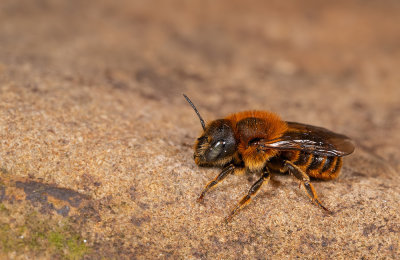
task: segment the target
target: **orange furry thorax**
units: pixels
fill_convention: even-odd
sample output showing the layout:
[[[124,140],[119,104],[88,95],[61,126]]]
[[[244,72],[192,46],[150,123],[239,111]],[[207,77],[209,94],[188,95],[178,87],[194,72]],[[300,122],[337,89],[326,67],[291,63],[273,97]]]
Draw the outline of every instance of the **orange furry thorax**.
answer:
[[[275,139],[280,137],[284,133],[289,129],[285,121],[282,120],[279,115],[271,112],[253,110],[255,111],[245,111],[232,114],[226,117],[232,124],[234,130],[236,134],[240,141],[251,141],[245,139],[252,138],[250,139],[259,138],[270,140]]]
[[[266,150],[260,153],[261,152],[256,151],[257,147],[250,144],[258,139],[269,140],[275,139],[281,137],[288,129],[286,122],[281,119],[277,114],[265,111],[243,111],[245,112],[234,113],[225,118],[230,121],[232,125],[238,145],[238,151],[241,155],[248,169],[256,171],[263,167],[270,157],[276,155],[277,151],[275,150]]]

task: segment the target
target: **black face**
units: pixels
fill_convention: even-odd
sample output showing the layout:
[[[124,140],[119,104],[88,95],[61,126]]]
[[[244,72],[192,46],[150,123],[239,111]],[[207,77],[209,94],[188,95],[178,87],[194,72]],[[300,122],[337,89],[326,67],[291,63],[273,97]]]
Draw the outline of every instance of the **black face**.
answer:
[[[233,130],[231,125],[229,121],[224,119],[212,121],[206,128],[203,134],[198,138],[195,146],[195,150],[194,157],[196,164],[201,165],[223,165],[229,162],[236,150],[236,142]]]

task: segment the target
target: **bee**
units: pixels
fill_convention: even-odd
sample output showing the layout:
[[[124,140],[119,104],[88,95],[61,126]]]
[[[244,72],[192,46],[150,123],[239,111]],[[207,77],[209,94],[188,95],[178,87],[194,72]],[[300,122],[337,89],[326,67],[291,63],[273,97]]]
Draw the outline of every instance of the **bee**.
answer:
[[[283,121],[277,114],[265,111],[247,111],[231,114],[224,118],[215,120],[206,124],[195,106],[187,96],[183,94],[185,98],[199,117],[203,132],[196,141],[194,147],[194,161],[198,166],[221,167],[222,171],[204,187],[197,201],[202,202],[206,193],[229,176],[235,172],[246,172],[250,174],[262,175],[251,187],[247,194],[240,200],[225,219],[228,223],[236,213],[251,201],[263,185],[269,181],[272,172],[288,173],[295,177],[305,189],[306,193],[314,204],[326,211],[330,212],[320,201],[314,188],[310,181],[310,177],[323,180],[331,180],[338,177],[342,164],[342,157],[351,154],[355,148],[351,139],[344,135],[335,133],[324,128],[300,123]]]

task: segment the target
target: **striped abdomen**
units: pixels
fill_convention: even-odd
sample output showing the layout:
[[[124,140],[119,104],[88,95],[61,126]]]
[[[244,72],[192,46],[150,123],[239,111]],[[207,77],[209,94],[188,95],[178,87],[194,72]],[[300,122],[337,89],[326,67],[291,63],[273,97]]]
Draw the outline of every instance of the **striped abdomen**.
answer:
[[[333,179],[337,177],[340,171],[342,164],[342,158],[335,156],[322,156],[304,152],[302,151],[295,151],[288,154],[288,159],[304,171],[306,172],[306,174],[312,177],[320,179],[329,180]]]

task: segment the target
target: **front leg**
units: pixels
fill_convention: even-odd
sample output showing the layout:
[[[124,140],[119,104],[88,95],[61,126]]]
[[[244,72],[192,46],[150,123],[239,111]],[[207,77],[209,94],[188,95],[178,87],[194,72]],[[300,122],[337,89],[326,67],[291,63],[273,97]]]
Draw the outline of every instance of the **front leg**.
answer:
[[[268,182],[270,178],[270,173],[267,167],[266,169],[265,167],[262,177],[253,184],[248,193],[248,194],[243,197],[231,212],[227,218],[225,218],[225,223],[230,222],[232,218],[237,212],[251,201],[251,200],[257,193],[260,189],[263,184]]]
[[[229,165],[225,167],[224,167],[220,174],[214,179],[207,184],[201,193],[198,199],[197,200],[198,202],[202,202],[206,193],[213,187],[223,180],[230,174],[234,172],[235,168],[236,167],[232,164]]]

